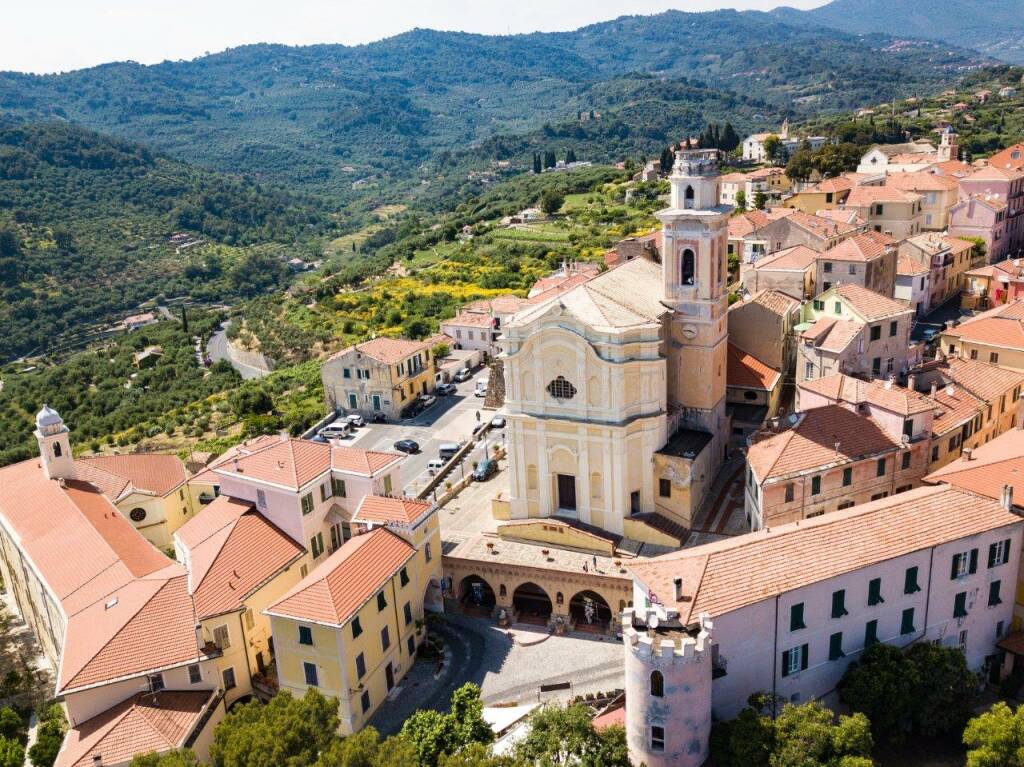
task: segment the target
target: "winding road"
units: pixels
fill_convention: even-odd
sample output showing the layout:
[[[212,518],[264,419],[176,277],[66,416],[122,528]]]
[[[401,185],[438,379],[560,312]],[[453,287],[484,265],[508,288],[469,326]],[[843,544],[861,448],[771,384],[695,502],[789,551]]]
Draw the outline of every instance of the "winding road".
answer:
[[[212,361],[225,360],[230,363],[243,379],[257,379],[266,376],[270,371],[264,368],[249,365],[232,359],[229,354],[226,328],[229,323],[225,322],[209,339],[206,347],[208,356]]]

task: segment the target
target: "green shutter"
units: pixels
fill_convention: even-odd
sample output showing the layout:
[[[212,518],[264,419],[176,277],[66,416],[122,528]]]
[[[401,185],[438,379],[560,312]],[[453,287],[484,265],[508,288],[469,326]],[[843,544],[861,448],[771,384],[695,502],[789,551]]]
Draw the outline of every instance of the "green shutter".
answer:
[[[970,553],[969,574],[974,574],[977,572],[978,558],[978,548],[973,548],[975,549],[971,549]]]
[[[1002,603],[1000,596],[1000,581],[992,581],[989,586],[988,607],[996,606]]]
[[[845,590],[840,590],[833,592],[831,618],[840,618],[848,614],[845,608]]]
[[[873,578],[869,583],[868,606],[873,606],[885,602],[881,595],[881,578]]]
[[[785,677],[789,675],[790,650],[785,650],[782,654],[782,676]]]
[[[907,608],[903,610],[901,624],[901,634],[907,634],[915,632],[914,621],[914,608]]]
[[[809,658],[809,644],[805,644],[801,646],[801,670],[805,670],[808,668]]]
[[[912,566],[906,570],[905,577],[905,594],[913,594],[921,590],[917,582],[918,574],[918,566]]]
[[[953,617],[958,618],[964,617],[967,615],[966,604],[966,592],[961,592],[955,595],[955,601]]]
[[[877,635],[877,630],[878,620],[872,620],[867,622],[865,629],[864,647],[866,648],[878,642]]]
[[[832,634],[831,633],[829,647],[829,660],[836,660],[842,658],[845,654],[842,649],[842,632],[837,632]]]

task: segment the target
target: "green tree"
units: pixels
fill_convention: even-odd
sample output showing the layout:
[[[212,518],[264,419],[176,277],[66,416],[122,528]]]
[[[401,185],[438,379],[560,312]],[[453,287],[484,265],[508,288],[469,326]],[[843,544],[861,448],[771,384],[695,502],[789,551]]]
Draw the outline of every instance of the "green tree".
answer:
[[[438,767],[524,767],[513,758],[508,756],[497,756],[492,754],[489,747],[482,744],[472,744],[455,755],[443,754],[438,762]]]
[[[37,729],[36,742],[29,748],[29,757],[34,767],[52,767],[62,744],[64,735],[63,728],[58,722],[46,721]]]
[[[561,208],[564,203],[565,197],[564,193],[560,189],[550,186],[543,190],[540,200],[541,208],[545,214],[550,215],[556,214]]]
[[[909,727],[915,704],[915,698],[920,681],[917,670],[900,649],[886,644],[877,643],[865,650],[861,657],[850,664],[838,686],[841,701],[850,707],[852,711],[865,714],[871,722],[872,732],[877,740],[899,741]]]
[[[745,190],[739,189],[735,196],[735,202],[736,210],[742,212],[746,210],[747,203]]]
[[[450,712],[444,715],[435,710],[418,710],[404,722],[400,735],[416,749],[421,764],[435,767],[442,754],[454,755],[473,743],[489,744],[493,739],[493,732],[483,719],[479,687],[468,682],[452,694]]]
[[[763,142],[763,147],[766,157],[773,162],[780,159],[784,148],[781,139],[776,135],[772,134],[765,138]]]
[[[1007,704],[1000,701],[993,705],[990,710],[970,720],[963,734],[963,742],[968,748],[966,766],[971,767],[1024,767],[1024,706],[1018,707],[1016,711],[1011,710]]]
[[[967,667],[966,657],[959,649],[924,643],[912,646],[906,657],[916,670],[919,679],[913,718],[913,725],[916,732],[929,737],[941,734],[962,731],[970,717],[979,681],[978,676]]]
[[[405,739],[398,737],[392,737],[381,743],[376,728],[368,727],[343,739],[333,741],[321,755],[312,767],[419,767],[419,757],[415,747]]]
[[[131,761],[129,767],[199,767],[199,763],[192,751],[188,749],[182,749],[160,754],[154,752],[136,755]]]
[[[23,767],[25,759],[25,752],[23,744],[17,740],[5,737],[0,737],[0,767]]]
[[[971,242],[973,244],[972,253],[972,261],[979,261],[984,262],[987,252],[987,247],[984,239],[980,237],[957,235],[959,239]]]
[[[759,191],[755,192],[753,203],[754,208],[758,210],[764,210],[768,199],[766,194],[762,191],[758,190]]]
[[[273,408],[273,400],[270,394],[263,388],[257,385],[247,385],[241,387],[229,397],[229,403],[233,412],[240,418],[250,415],[260,415],[270,412]]]
[[[21,716],[10,707],[0,708],[0,737],[24,742],[26,734],[26,728],[25,723]]]
[[[533,157],[533,163],[532,165],[533,173],[538,174],[542,173],[542,167],[541,156],[539,152],[534,152]]]
[[[235,707],[216,727],[210,753],[212,767],[307,767],[315,763],[321,753],[330,747],[336,738],[335,733],[339,725],[337,715],[338,701],[327,697],[310,688],[302,698],[296,698],[286,692],[280,692],[265,705],[255,701]]]
[[[732,123],[726,122],[720,138],[720,149],[726,152],[731,152],[738,148],[741,142],[740,138],[731,124]]]
[[[599,733],[593,729],[590,712],[582,704],[565,707],[550,705],[536,710],[530,717],[530,733],[516,745],[515,754],[519,761],[529,765],[574,764],[589,767],[630,767],[626,750],[624,729],[616,727]]]
[[[789,159],[786,165],[786,174],[790,179],[800,181],[807,181],[815,169],[814,158],[814,153],[808,150],[802,149],[794,153]]]

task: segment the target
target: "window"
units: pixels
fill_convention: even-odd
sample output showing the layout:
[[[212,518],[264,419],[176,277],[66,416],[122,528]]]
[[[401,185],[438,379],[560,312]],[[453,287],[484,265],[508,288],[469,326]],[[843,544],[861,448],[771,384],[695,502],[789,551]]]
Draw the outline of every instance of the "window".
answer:
[[[879,375],[881,371],[881,357],[877,357],[872,359],[872,375]]]
[[[58,457],[58,458],[62,456],[62,448],[60,443],[54,443],[53,447],[53,451],[54,457]]]
[[[875,325],[870,328],[870,340],[873,341],[879,340],[881,336],[881,325]]]
[[[357,679],[361,679],[364,675],[365,677],[366,669],[365,658],[363,653],[359,653],[356,657],[355,664],[356,665]]]
[[[664,726],[652,725],[651,728],[651,740],[650,747],[652,752],[663,752],[665,747],[665,741]]]
[[[933,445],[931,453],[931,461],[934,462],[939,459],[939,453],[940,445]]]
[[[306,685],[315,687],[319,686],[318,681],[318,674],[316,665],[308,662],[303,662],[304,677]]]
[[[314,501],[311,493],[307,493],[301,497],[301,509],[303,515],[307,515],[313,511],[314,507]]]
[[[846,467],[843,471],[843,476],[842,483],[844,487],[852,484],[852,467]]]
[[[236,681],[234,667],[228,667],[223,670],[222,674],[224,690],[230,690],[236,687]]]
[[[904,593],[909,595],[921,591],[921,588],[918,584],[918,576],[919,568],[916,566],[908,567],[905,573],[905,580]]]
[[[805,364],[805,379],[813,379],[814,375],[814,363],[807,361]]]
[[[405,624],[408,625],[412,623],[413,617],[410,603],[408,601],[404,606],[403,612],[404,614]]]
[[[346,379],[350,379],[351,377],[351,369],[349,368],[344,368],[343,371],[343,378]]]
[[[830,635],[829,648],[829,660],[836,660],[846,656],[842,649],[842,632],[836,632]]]
[[[378,611],[383,611],[387,606],[387,601],[384,593],[385,592],[381,591],[377,593],[377,603]]]
[[[795,492],[793,483],[790,483],[785,486],[785,502],[789,503],[793,501]]]
[[[956,579],[976,572],[977,568],[977,561],[978,549],[971,549],[970,552],[963,552],[956,554],[952,557],[951,574],[951,579]]]
[[[1010,543],[1010,539],[1006,539],[989,545],[988,560],[988,567],[991,568],[1005,564],[1009,559]]]
[[[159,692],[165,689],[164,679],[162,673],[148,675],[148,681],[150,692]]]
[[[790,613],[790,631],[795,631],[805,629],[806,625],[804,619],[804,603],[799,603],[791,606]]]
[[[911,461],[912,455],[910,451],[905,451],[901,456],[901,470],[908,470],[911,466]]]
[[[851,275],[856,275],[857,271],[856,269],[856,265],[852,263],[848,265],[848,274]]]
[[[897,332],[898,323],[895,321],[891,321],[889,328],[889,336],[892,337],[896,336]]]
[[[218,648],[222,650],[230,648],[230,634],[227,625],[222,625],[215,627],[213,631],[214,643]]]
[[[369,711],[371,703],[370,700],[370,695],[368,690],[363,692],[361,699],[361,707],[363,714]]]
[[[430,562],[432,559],[432,554],[431,545],[429,541],[424,544],[424,553],[426,562]]]
[[[190,664],[188,667],[189,684],[199,684],[202,680],[201,668],[199,664]]]
[[[820,300],[815,299],[813,302],[813,309],[816,311],[824,311],[824,302]]]
[[[414,656],[416,648],[414,638],[413,636],[409,636],[407,640],[407,648],[409,656]]]
[[[850,500],[849,501],[845,501],[841,503],[837,506],[837,510],[841,510],[853,507],[855,505],[854,501]],[[814,515],[807,515],[810,516],[818,516],[824,512],[819,512]]]
[[[821,476],[816,476],[812,478],[811,489],[811,495],[818,495],[821,491]]]
[[[325,549],[324,548],[322,533],[317,533],[310,541],[310,548],[313,558],[315,559],[322,555]]]
[[[257,508],[264,510],[267,508],[266,496],[264,491],[261,489],[257,489],[256,493],[257,495]]]
[[[870,606],[874,606],[883,603],[885,601],[881,594],[881,578],[874,578],[869,581],[868,604]]]
[[[877,460],[876,465],[876,477],[884,477],[886,472],[886,458],[882,458]]]
[[[999,606],[1002,602],[1000,595],[1000,581],[997,580],[989,583],[988,606],[990,607]]]
[[[671,498],[671,479],[661,478],[659,480],[659,495],[663,498]]]
[[[303,626],[299,626],[298,635],[299,633],[299,644],[311,646],[313,645],[313,637],[311,627]]]
[[[999,359],[999,354],[995,352],[990,352],[989,357],[989,361],[994,364],[998,363]]]
[[[330,534],[331,552],[335,551],[343,544],[343,536],[341,524],[335,524],[330,527]]]
[[[386,626],[381,629],[380,636],[381,634],[381,640],[382,650],[387,650],[390,646],[390,641],[389,628],[390,627]]]
[[[808,645],[806,644],[784,651],[782,655],[782,676],[788,676],[799,672],[808,668]]]
[[[873,620],[867,622],[865,626],[865,630],[864,647],[866,648],[878,642],[877,635],[877,631],[878,621],[873,619]]]
[[[970,359],[973,360],[977,360],[978,356],[978,352],[975,348],[970,351]]]
[[[953,615],[954,618],[961,618],[967,616],[966,600],[967,594],[966,592],[960,592],[955,595]]]
[[[900,631],[902,635],[910,634],[915,632],[914,621],[914,608],[907,608],[902,611],[901,623],[901,627]]]
[[[360,636],[363,630],[361,624],[359,616],[356,616],[353,620],[351,625],[352,627],[352,635],[354,639]]]
[[[664,697],[664,681],[663,674],[659,671],[656,670],[651,673],[650,680],[650,693],[652,697]]]
[[[824,274],[825,273],[831,273],[833,269],[833,264],[830,262],[824,262],[823,267]]]
[[[686,286],[691,286],[695,284],[695,254],[691,249],[685,249],[682,255],[681,263],[680,284]]]
[[[326,482],[320,485],[320,489],[321,501],[326,501],[330,497],[329,492],[329,483]]]
[[[383,477],[383,486],[385,495],[391,495],[393,487],[392,482],[392,478],[390,474]]]
[[[332,495],[335,497],[346,498],[346,485],[345,481],[332,477],[331,479]]]
[[[575,387],[562,376],[558,376],[548,384],[547,389],[549,393],[555,400],[559,401],[572,399],[576,395],[577,391]]]
[[[834,303],[834,313],[838,315],[842,314],[842,306],[841,302],[837,301],[835,302]]]
[[[849,614],[845,607],[845,589],[836,590],[832,595],[832,603],[831,616],[834,620]]]

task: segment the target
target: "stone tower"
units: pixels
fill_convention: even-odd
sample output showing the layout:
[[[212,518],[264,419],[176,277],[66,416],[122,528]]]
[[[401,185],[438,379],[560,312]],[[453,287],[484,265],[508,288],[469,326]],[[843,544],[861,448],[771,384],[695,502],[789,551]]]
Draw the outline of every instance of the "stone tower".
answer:
[[[70,479],[74,477],[74,464],[70,445],[69,430],[57,412],[45,404],[36,417],[36,429],[34,433],[39,447],[43,472],[48,479]]]
[[[686,150],[678,152],[671,178],[671,206],[656,214],[663,224],[663,302],[673,311],[667,322],[665,353],[668,364],[668,400],[682,409],[682,425],[713,434],[715,460],[711,470],[716,470],[723,456],[727,426],[725,412],[727,349],[727,272],[728,222],[731,206],[720,204],[720,179],[717,150]]]
[[[946,162],[959,159],[958,136],[951,126],[947,126],[943,131],[941,137],[940,144],[937,151],[938,160],[941,162]]]
[[[666,620],[659,620],[657,608],[629,608],[623,612],[623,637],[625,650],[626,733],[631,763],[657,767],[700,767],[708,759],[712,714],[712,686],[713,672],[711,636],[712,625],[706,614],[700,615],[698,632],[692,633],[680,627],[675,612],[670,610]]]

